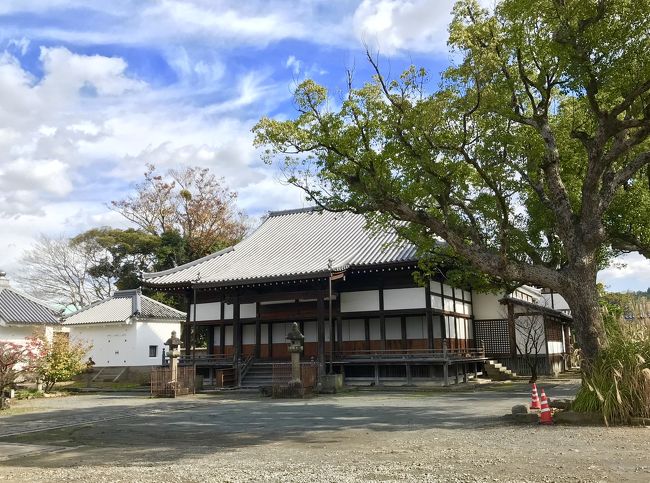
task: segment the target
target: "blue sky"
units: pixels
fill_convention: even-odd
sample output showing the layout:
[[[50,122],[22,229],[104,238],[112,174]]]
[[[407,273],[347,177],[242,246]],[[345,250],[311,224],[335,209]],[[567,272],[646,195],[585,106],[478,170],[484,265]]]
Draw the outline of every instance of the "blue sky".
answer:
[[[271,210],[304,206],[303,194],[282,184],[275,168],[264,165],[252,144],[251,128],[261,116],[292,117],[291,89],[297,82],[309,76],[334,91],[345,89],[346,70],[352,68],[358,80],[367,79],[371,72],[364,58],[364,44],[382,54],[382,69],[396,76],[411,63],[426,67],[434,78],[450,62],[445,43],[451,0],[278,1],[140,0],[3,0],[0,6],[0,148],[4,154],[0,162],[0,265],[11,274],[22,251],[39,233],[71,235],[97,225],[124,226],[124,221],[105,205],[128,194],[151,161],[163,170],[182,164],[207,166],[239,193],[239,205],[254,217]],[[613,289],[644,289],[650,286],[650,263],[632,254],[625,269],[607,269],[601,278]]]

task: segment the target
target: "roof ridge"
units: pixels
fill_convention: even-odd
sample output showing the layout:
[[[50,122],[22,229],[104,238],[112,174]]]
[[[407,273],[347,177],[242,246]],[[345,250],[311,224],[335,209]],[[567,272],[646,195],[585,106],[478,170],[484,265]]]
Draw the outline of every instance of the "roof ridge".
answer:
[[[146,280],[152,278],[169,274],[192,267],[203,262],[230,252],[234,250],[234,246],[230,246],[221,250],[184,264],[163,271],[143,273],[142,276],[142,280]]]
[[[186,314],[187,313],[178,310],[168,305],[149,297],[142,294],[142,298],[154,303],[165,308],[173,311],[181,315],[185,318]]]
[[[268,218],[279,216],[289,215],[303,213],[320,211],[324,211],[322,207],[316,206],[307,207],[292,209],[272,211],[268,212]]]

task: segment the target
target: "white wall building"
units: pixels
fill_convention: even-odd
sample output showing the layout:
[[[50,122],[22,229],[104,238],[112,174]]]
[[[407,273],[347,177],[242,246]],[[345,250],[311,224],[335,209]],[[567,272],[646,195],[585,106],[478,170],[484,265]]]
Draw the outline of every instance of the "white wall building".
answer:
[[[93,346],[88,353],[98,367],[137,367],[156,366],[161,364],[161,356],[165,341],[170,337],[172,330],[180,334],[181,322],[186,319],[186,314],[142,295],[140,289],[118,291],[110,298],[95,303],[67,317],[62,324],[69,329],[71,340],[80,340]]]
[[[12,287],[4,272],[0,271],[0,340],[20,344],[25,344],[25,338],[35,335],[44,336],[51,340],[54,330],[60,328],[60,321],[55,311],[44,302],[26,294]]]

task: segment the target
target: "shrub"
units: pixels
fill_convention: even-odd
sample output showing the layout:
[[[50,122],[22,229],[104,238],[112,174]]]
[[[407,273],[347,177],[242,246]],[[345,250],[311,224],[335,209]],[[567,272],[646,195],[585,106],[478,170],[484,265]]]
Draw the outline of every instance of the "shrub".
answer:
[[[628,423],[632,417],[650,418],[650,325],[644,322],[632,322],[623,320],[619,311],[605,303],[603,312],[608,342],[594,362],[589,374],[583,374],[582,386],[573,405],[574,410],[584,412],[597,412],[602,414],[606,424]]]

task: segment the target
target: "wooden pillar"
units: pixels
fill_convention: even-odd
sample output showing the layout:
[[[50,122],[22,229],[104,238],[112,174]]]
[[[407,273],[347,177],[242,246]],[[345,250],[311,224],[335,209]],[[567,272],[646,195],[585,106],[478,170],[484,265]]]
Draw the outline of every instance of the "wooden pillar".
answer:
[[[400,320],[401,328],[401,342],[402,350],[407,350],[408,346],[407,341],[407,339],[406,316],[402,316]]]
[[[376,364],[374,366],[374,374],[375,386],[379,386],[380,385],[379,370],[379,366],[380,365]]]
[[[443,382],[444,386],[448,386],[449,385],[449,381],[448,379],[449,373],[448,369],[449,365],[447,361],[446,360],[443,364]]]
[[[335,320],[335,326],[336,324],[335,331],[336,335],[335,340],[335,351],[338,351],[337,352],[341,350],[342,332],[342,318],[339,312]]]
[[[383,287],[379,287],[379,306],[380,336],[380,346],[381,350],[386,350],[386,330],[384,308],[384,292]]]
[[[412,378],[411,367],[409,363],[408,364],[407,362],[405,367],[406,371],[407,385],[412,385]]]
[[[267,326],[267,330],[268,334],[267,335],[268,357],[272,359],[273,353],[273,327],[271,322],[268,322]]]
[[[319,366],[319,374],[325,374],[325,321],[324,298],[323,294],[319,293],[317,300],[317,341],[318,339],[317,348],[317,358]]]
[[[220,352],[223,357],[225,354],[225,324],[221,324],[220,328],[219,326],[220,332]]]
[[[510,342],[510,353],[512,357],[516,357],[517,355],[516,335],[515,322],[514,306],[511,302],[507,302],[508,326]]]
[[[366,350],[370,350],[370,327],[369,318],[365,318],[364,321],[364,336],[365,342],[364,346]]]
[[[259,359],[261,355],[261,320],[259,314],[259,301],[256,305],[256,310],[255,333],[255,359]]]
[[[190,321],[190,317],[192,312],[192,299],[191,290],[186,292],[187,309],[187,313],[184,327],[183,328],[181,338],[182,336],[183,348],[186,356],[190,356],[191,352],[191,334],[192,326]]]
[[[234,360],[238,362],[241,357],[242,351],[241,343],[242,345],[242,332],[240,320],[240,311],[239,296],[236,294],[233,303],[233,330]]]
[[[455,371],[455,384],[458,385],[459,383],[459,365],[457,362],[455,365],[454,363]]]
[[[465,363],[463,363],[463,382],[466,383],[468,382],[467,369],[467,364]]]
[[[431,302],[430,281],[427,281],[425,288],[425,293],[426,321],[428,340],[428,348],[432,351],[434,348],[434,343],[433,320],[433,316],[432,311]]]
[[[214,352],[214,347],[215,339],[214,334],[216,327],[213,325],[208,325],[210,326],[206,326],[208,330],[208,343],[207,341],[208,347],[208,354],[213,356]]]

